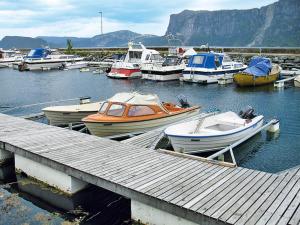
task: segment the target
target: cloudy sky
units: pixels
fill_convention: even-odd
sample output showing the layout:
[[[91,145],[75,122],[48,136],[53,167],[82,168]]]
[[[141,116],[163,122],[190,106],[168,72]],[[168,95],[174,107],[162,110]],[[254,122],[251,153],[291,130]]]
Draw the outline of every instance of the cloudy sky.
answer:
[[[91,37],[100,33],[100,16],[99,11],[103,11],[103,29],[104,33],[118,30],[123,30],[127,29],[135,32],[162,35],[165,33],[169,20],[169,15],[180,12],[185,9],[196,10],[242,9],[257,8],[275,2],[275,0],[195,0],[191,1],[183,0],[169,0],[165,1],[161,0],[99,0],[0,0],[0,39],[7,35],[14,35],[35,37],[38,36],[66,36]]]

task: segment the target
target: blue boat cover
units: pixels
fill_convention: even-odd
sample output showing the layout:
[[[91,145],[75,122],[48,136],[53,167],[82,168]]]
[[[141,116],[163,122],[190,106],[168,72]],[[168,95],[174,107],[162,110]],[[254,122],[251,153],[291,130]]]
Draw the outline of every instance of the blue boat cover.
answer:
[[[250,62],[249,65],[249,67],[245,70],[243,71],[249,74],[251,74],[258,77],[263,76],[267,76],[270,72],[272,68],[272,65],[270,60],[266,58],[262,57],[253,57]]]
[[[49,50],[42,48],[36,48],[38,49],[31,50],[26,57],[27,58],[43,58],[48,57],[46,56],[50,53]]]
[[[188,67],[192,67],[203,68],[212,69],[218,67],[222,65],[223,57],[223,55],[222,54],[210,53],[200,53],[202,54],[197,54],[190,57],[188,64]]]

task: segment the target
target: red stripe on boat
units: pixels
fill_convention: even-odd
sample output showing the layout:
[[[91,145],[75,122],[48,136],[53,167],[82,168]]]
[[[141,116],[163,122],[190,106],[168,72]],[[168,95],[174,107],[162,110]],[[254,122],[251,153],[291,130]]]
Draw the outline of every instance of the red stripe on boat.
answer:
[[[111,72],[109,73],[115,73],[124,74],[126,76],[131,76],[131,74],[138,72],[140,72],[140,69],[132,69],[116,68],[111,68]]]

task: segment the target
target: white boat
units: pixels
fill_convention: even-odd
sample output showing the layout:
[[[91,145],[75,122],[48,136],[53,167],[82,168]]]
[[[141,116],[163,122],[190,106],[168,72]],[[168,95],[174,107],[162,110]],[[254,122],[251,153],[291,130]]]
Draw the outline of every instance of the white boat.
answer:
[[[211,52],[209,53],[203,53],[194,55],[190,57],[187,67],[184,69],[183,74],[182,80],[187,82],[191,82],[207,84],[212,83],[217,83],[219,78],[228,77],[233,77],[233,74],[242,71],[248,67],[242,63],[232,61],[228,55],[221,53],[217,53]]]
[[[179,80],[179,78],[183,71],[185,67],[185,65],[181,58],[180,58],[176,56],[167,56],[164,62],[162,63],[146,63],[142,64],[141,69],[142,75],[142,79],[160,81],[162,81]]]
[[[140,67],[142,63],[155,62],[161,62],[162,58],[159,53],[155,50],[148,49],[143,45],[141,43],[137,44],[133,44],[132,42],[129,42],[128,46],[130,47],[129,48],[125,58],[124,61],[112,63],[111,71],[106,75],[111,78],[128,79],[135,78],[139,78],[143,75],[141,73]]]
[[[63,64],[63,66],[64,68],[69,70],[70,69],[79,69],[84,68],[88,66],[88,62],[84,61],[75,61],[71,62],[67,62]]]
[[[62,54],[57,51],[54,49],[36,48],[38,49],[31,50],[25,58],[19,67],[20,70],[46,70],[57,69],[62,68],[64,63],[71,62],[75,62],[82,61],[84,57],[80,57],[75,55],[70,55]]]
[[[98,136],[109,136],[127,133],[144,132],[182,120],[198,114],[200,106],[191,107],[185,103],[180,106],[171,103],[161,102],[157,95],[149,94],[145,95],[134,92],[135,93],[119,93],[114,96],[104,103],[97,114],[91,115],[84,118],[82,120],[90,132],[92,134]]]
[[[12,67],[13,63],[17,63],[22,61],[24,59],[19,51],[11,50],[5,50],[1,48],[0,49],[0,68],[8,67]]]
[[[242,113],[242,117],[231,111],[207,117],[201,120],[195,120],[168,127],[164,132],[168,136],[175,151],[182,153],[198,153],[202,152],[215,151],[226,147],[256,131],[262,126],[264,117],[261,115],[257,116],[252,114],[252,108]]]
[[[293,68],[289,70],[281,70],[280,75],[283,77],[288,77],[300,75],[300,69],[294,68]]]
[[[81,104],[76,105],[54,106],[43,108],[42,110],[49,121],[50,125],[54,125],[56,126],[63,125],[67,125],[70,123],[76,123],[81,122],[81,119],[89,115],[96,113],[100,108],[102,104],[102,102],[95,102],[91,103],[85,99],[81,99]]]
[[[295,80],[294,78],[294,83],[295,87],[300,87],[300,75],[299,75],[297,76],[296,76]]]

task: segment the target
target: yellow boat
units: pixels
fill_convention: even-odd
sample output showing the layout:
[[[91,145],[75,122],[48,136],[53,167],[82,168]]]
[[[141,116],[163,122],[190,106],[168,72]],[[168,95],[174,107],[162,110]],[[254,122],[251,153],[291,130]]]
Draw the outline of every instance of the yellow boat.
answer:
[[[271,69],[267,72],[266,68],[262,68],[261,63],[265,63],[265,61],[263,62],[259,59],[256,59],[252,60],[257,62],[251,62],[250,63],[249,68],[242,72],[240,72],[236,74],[234,74],[234,81],[240,86],[258,86],[273,83],[279,78],[279,76],[281,69],[279,65],[275,64],[274,63],[271,67],[271,64],[269,64]],[[267,60],[264,57],[263,60]]]

